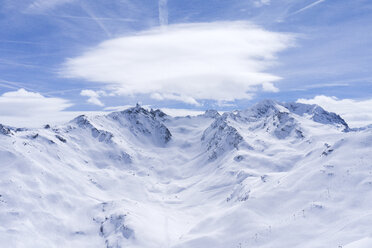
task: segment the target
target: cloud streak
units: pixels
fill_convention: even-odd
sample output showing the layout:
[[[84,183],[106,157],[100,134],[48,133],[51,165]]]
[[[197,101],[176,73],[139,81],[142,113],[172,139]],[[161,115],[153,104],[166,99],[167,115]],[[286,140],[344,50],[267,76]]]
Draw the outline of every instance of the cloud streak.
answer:
[[[112,35],[108,29],[104,24],[100,18],[97,18],[91,9],[83,3],[82,2],[81,7],[89,16],[92,20],[96,22],[96,23],[104,32],[108,37],[111,37]]]
[[[159,22],[161,26],[165,26],[168,25],[168,10],[167,1],[169,0],[159,0]]]
[[[302,12],[316,6],[317,5],[325,1],[326,0],[318,0],[314,2],[296,11],[291,14],[292,15],[294,15]]]
[[[75,1],[76,0],[35,0],[29,5],[28,9],[32,11],[43,11],[52,9],[60,5],[68,3]]]
[[[126,22],[135,22],[135,20],[130,18],[123,18],[111,17],[107,17],[95,16],[93,19],[91,16],[63,15],[58,14],[42,13],[32,13],[32,15],[36,15],[52,17],[69,19],[86,20],[97,21],[95,20],[106,21]],[[16,43],[33,44],[42,45],[46,45],[44,44],[34,42],[30,42],[10,41],[6,41],[0,40],[0,42]]]
[[[122,95],[148,94],[157,100],[166,99],[178,100],[189,104],[198,105],[197,100],[204,99],[230,101],[237,99],[251,98],[253,92],[260,90],[274,92],[278,90],[273,83],[281,78],[271,74],[266,71],[277,62],[277,54],[293,44],[294,39],[293,35],[267,31],[259,27],[246,22],[220,22],[218,23],[202,23],[169,25],[167,29],[157,28],[125,37],[105,41],[98,46],[90,49],[79,57],[68,59],[61,70],[61,76],[71,78],[81,78],[93,82],[99,83]]]

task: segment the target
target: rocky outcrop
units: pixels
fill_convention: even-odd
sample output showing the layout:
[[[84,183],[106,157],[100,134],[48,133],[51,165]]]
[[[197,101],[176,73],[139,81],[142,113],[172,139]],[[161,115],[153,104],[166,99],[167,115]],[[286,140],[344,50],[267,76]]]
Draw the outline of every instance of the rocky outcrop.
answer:
[[[204,132],[201,140],[207,151],[209,155],[209,160],[215,160],[219,156],[226,152],[234,149],[238,149],[239,144],[243,141],[243,137],[238,133],[237,129],[229,125],[226,119],[227,115],[224,115],[214,121]]]
[[[126,219],[127,215],[120,213],[109,213],[115,210],[111,209],[114,205],[112,201],[108,203],[106,202],[101,204],[101,210],[97,217],[93,218],[94,221],[99,224],[99,232],[100,236],[104,239],[106,247],[109,248],[124,248],[127,243],[129,239],[134,239],[134,230],[126,224]]]
[[[273,116],[273,120],[272,125],[274,126],[274,130],[273,132],[276,137],[280,139],[283,139],[293,135],[297,138],[304,138],[303,132],[301,130],[299,125],[293,117],[291,117],[289,113],[285,112],[278,112],[274,115]]]
[[[5,126],[1,124],[0,125],[0,134],[5,135],[11,135],[12,133],[10,128]]]
[[[113,134],[109,132],[104,130],[100,130],[95,127],[88,118],[88,117],[84,115],[77,116],[72,122],[77,124],[78,126],[79,127],[85,129],[90,129],[92,137],[97,138],[99,142],[103,142],[110,143],[112,142]]]
[[[307,115],[314,121],[323,124],[327,124],[336,126],[342,128],[346,131],[348,131],[349,127],[345,120],[339,116],[339,115],[332,112],[329,112],[317,105],[313,105],[298,103],[286,103],[282,105],[285,107],[291,112],[298,115],[302,116]]]
[[[123,126],[127,127],[135,136],[143,136],[149,138],[154,144],[158,145],[163,146],[168,143],[171,139],[172,135],[168,128],[163,124],[161,118],[165,118],[165,114],[159,110],[153,110],[149,111],[143,108],[137,104],[137,106],[120,112],[115,112],[108,115],[108,117],[119,122]]]

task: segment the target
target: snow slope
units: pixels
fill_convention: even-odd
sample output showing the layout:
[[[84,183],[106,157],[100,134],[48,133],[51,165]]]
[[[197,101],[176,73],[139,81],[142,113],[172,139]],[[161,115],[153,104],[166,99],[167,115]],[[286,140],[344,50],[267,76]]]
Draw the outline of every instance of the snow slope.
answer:
[[[195,117],[169,117],[159,110],[148,110],[138,106],[124,111],[98,116],[80,116],[62,126],[51,127],[47,125],[42,129],[19,129],[0,125],[0,247],[190,247],[194,248],[259,247],[333,247],[337,248],[372,247],[372,128],[351,130],[339,115],[325,111],[318,106],[293,103],[286,104],[265,100],[248,109],[220,114],[212,110]]]

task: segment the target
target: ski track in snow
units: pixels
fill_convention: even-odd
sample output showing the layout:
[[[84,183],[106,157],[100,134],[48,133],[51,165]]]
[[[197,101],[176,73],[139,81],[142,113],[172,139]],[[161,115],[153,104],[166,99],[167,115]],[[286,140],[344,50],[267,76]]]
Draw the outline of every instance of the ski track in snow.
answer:
[[[336,114],[328,112],[317,106],[293,103],[288,105],[266,100],[246,110],[219,114],[215,111],[208,111],[203,115],[192,117],[170,117],[158,110],[145,110],[141,106],[103,116],[80,116],[65,125],[38,129],[19,129],[0,125],[0,247],[139,247],[203,248],[288,247],[314,248],[319,247],[352,248],[372,247],[372,129],[368,127],[353,130]]]

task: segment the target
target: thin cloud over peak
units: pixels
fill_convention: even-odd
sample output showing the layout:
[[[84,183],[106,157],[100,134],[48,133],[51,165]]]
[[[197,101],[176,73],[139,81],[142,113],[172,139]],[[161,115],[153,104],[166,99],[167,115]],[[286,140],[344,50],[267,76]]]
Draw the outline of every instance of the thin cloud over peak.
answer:
[[[277,62],[276,58],[278,53],[293,45],[295,37],[291,34],[272,32],[250,23],[241,21],[234,22],[195,23],[171,25],[142,32],[129,36],[108,40],[77,57],[68,59],[64,65],[61,73],[62,77],[75,78],[80,78],[105,85],[123,95],[148,94],[157,100],[172,98],[195,106],[198,99],[232,101],[239,99],[251,98],[252,94],[259,89],[274,92],[278,90],[273,84],[281,78],[266,71]]]

